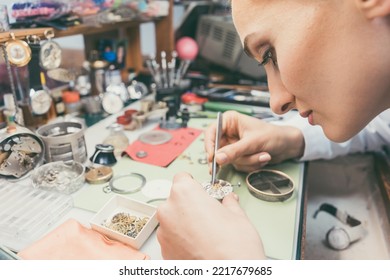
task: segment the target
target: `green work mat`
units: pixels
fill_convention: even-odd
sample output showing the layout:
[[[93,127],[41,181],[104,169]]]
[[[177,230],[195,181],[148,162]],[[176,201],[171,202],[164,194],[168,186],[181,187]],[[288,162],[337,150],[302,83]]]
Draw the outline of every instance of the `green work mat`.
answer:
[[[241,187],[234,186],[234,192],[239,195],[241,205],[261,235],[267,256],[273,259],[295,259],[296,255],[298,235],[298,227],[302,196],[303,164],[289,161],[284,163],[268,167],[286,173],[294,182],[296,188],[291,198],[283,202],[267,202],[254,197],[249,192],[245,181],[247,173],[236,172],[232,166],[226,166],[220,171],[217,178],[226,180],[235,185],[240,181]],[[157,182],[162,182],[169,185],[175,174],[184,171],[190,173],[199,183],[209,181],[210,177],[208,165],[200,163],[206,156],[204,149],[204,137],[203,132],[188,148],[167,167],[160,167],[135,161],[126,156],[122,158],[113,166],[114,176],[125,175],[132,173],[138,173],[143,175],[148,183]],[[102,190],[108,183],[95,185],[85,184],[74,196],[74,203],[76,207],[94,212],[98,212],[115,193],[106,193]],[[188,125],[195,128],[204,129],[214,120],[206,119],[192,119]],[[147,202],[153,199],[141,190],[135,193],[124,195],[132,199]],[[139,184],[140,180],[134,177],[134,184]]]

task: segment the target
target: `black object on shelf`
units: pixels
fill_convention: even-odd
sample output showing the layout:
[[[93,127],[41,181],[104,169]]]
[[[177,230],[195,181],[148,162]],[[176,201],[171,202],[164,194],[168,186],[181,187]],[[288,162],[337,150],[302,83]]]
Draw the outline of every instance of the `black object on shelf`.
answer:
[[[269,103],[270,97],[269,93],[266,91],[254,90],[256,89],[250,90],[243,90],[229,88],[219,87],[212,87],[214,88],[198,89],[194,89],[194,92],[199,96],[207,98],[211,101],[215,101],[233,103],[247,105],[260,106],[265,107],[269,107]]]

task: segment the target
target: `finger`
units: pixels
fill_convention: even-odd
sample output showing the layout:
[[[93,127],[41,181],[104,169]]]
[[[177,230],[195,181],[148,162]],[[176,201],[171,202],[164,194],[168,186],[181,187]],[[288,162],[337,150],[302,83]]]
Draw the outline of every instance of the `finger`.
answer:
[[[184,172],[179,172],[174,176],[170,192],[170,194],[169,198],[176,198],[179,194],[179,196],[182,195],[182,191],[188,186],[193,178],[190,173]]]
[[[253,165],[266,164],[272,160],[270,159],[272,159],[270,154],[266,152],[259,152],[261,153],[256,153],[248,155],[244,155],[235,159],[233,163],[236,165],[249,166]]]
[[[191,197],[198,196],[199,194],[204,192],[206,194],[203,189],[202,185],[192,177],[189,173],[185,172],[179,172],[181,173],[177,173],[174,177],[173,182],[170,193],[170,198],[179,200]]]
[[[233,164],[233,166],[236,170],[244,172],[250,172],[255,171],[261,169],[269,163],[258,163],[260,164],[250,165],[239,165]]]
[[[212,173],[212,162],[209,162],[208,165],[208,169],[210,176]],[[217,163],[216,168],[216,173],[218,173],[220,169],[220,167]]]
[[[186,172],[178,172],[180,173],[176,173],[173,179],[173,183],[175,184],[176,183],[190,179],[193,179],[192,175]]]
[[[245,214],[242,208],[240,207],[239,202],[238,195],[234,193],[230,193],[229,195],[225,196],[223,200],[222,201],[222,205],[234,213],[241,215],[245,215]]]
[[[265,152],[261,152],[256,154],[239,158],[235,161],[234,161],[233,165],[235,169],[240,171],[249,172],[260,169],[269,164],[272,159],[272,158],[269,154]]]
[[[204,143],[205,147],[205,150],[207,154],[207,158],[208,162],[212,161],[212,160],[214,153],[215,140],[216,128],[216,123],[211,124],[209,127],[205,132],[205,139]]]
[[[225,146],[218,150],[217,154],[216,155],[216,160],[219,165],[222,165],[232,163],[238,158],[253,154],[256,152],[256,148],[254,144],[253,146],[253,139],[243,138],[242,139],[234,143]]]
[[[266,152],[262,152],[258,154],[258,160],[260,163],[264,163],[266,164],[271,161],[272,158],[270,154]]]

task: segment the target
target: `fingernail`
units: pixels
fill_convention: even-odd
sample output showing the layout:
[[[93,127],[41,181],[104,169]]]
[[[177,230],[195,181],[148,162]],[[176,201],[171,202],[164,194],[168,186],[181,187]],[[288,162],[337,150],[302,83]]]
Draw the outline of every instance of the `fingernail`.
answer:
[[[224,153],[221,152],[216,154],[216,159],[219,164],[224,164],[227,160],[227,155]]]
[[[267,153],[265,154],[260,154],[259,157],[259,161],[262,162],[267,162],[271,160],[271,158],[269,154]]]

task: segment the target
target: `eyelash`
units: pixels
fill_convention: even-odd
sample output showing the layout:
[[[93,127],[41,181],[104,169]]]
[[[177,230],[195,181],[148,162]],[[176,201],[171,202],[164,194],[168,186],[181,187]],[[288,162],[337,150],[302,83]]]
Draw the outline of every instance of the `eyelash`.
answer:
[[[264,54],[262,59],[263,59],[259,64],[259,66],[265,66],[271,59],[273,63],[275,65],[277,65],[277,62],[275,58],[271,48],[270,48],[266,50]]]

